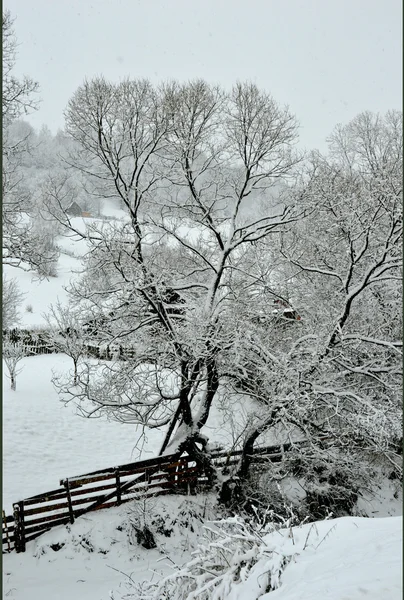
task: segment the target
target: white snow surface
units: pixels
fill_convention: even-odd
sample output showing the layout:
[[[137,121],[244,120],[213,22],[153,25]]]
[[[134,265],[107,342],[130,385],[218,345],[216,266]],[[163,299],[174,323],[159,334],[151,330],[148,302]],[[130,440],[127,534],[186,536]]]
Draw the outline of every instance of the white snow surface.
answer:
[[[74,404],[65,405],[60,399],[51,381],[53,373],[68,372],[72,367],[72,360],[62,354],[51,354],[24,358],[18,366],[22,366],[21,372],[17,377],[17,390],[12,392],[7,375],[7,369],[3,361],[3,507],[10,515],[12,503],[42,492],[58,488],[60,479],[79,475],[101,469],[157,456],[166,431],[145,429],[129,423],[120,423],[103,417],[86,419],[78,415]],[[230,448],[244,423],[245,411],[240,398],[237,410],[238,418],[231,420],[229,412],[218,405],[213,406],[205,431],[212,445]]]
[[[24,295],[20,310],[20,327],[45,326],[46,324],[43,314],[49,311],[49,307],[51,304],[55,305],[59,299],[62,305],[67,305],[67,294],[64,288],[69,285],[70,280],[77,278],[77,274],[81,269],[81,260],[61,253],[58,263],[58,276],[40,280],[37,275],[31,272],[27,272],[7,265],[3,265],[3,273],[9,279],[16,279],[20,292]]]
[[[262,595],[262,584],[272,559],[261,558],[253,568],[246,581],[238,586],[227,596],[226,600],[306,600],[399,600],[402,596],[402,517],[395,517],[380,519],[372,519],[347,517],[328,521],[323,521],[273,533],[263,538],[265,545],[274,552],[275,561],[279,561],[279,555],[291,559],[280,578],[280,588]]]
[[[147,519],[160,516],[164,525],[173,530],[169,537],[156,533],[157,548],[148,551],[137,545],[130,522],[139,518],[139,507],[127,505],[90,514],[78,519],[73,525],[59,527],[28,543],[26,553],[5,555],[3,559],[3,597],[19,600],[70,600],[74,598],[85,600],[137,599],[137,591],[127,584],[129,576],[134,584],[145,581],[156,582],[174,572],[174,565],[181,566],[190,561],[192,554],[202,543],[206,543],[202,520],[194,517],[198,512],[210,518],[214,509],[213,497],[173,497],[152,498],[147,507]],[[229,591],[223,595],[211,595],[217,600],[399,600],[402,596],[402,517],[375,519],[346,517],[273,532],[263,537],[258,559],[245,577],[225,582]],[[280,569],[279,588],[266,593],[269,573],[278,572],[280,563],[285,557],[288,564]]]
[[[71,359],[61,353],[24,358],[21,364],[23,368],[17,379],[17,390],[13,392],[7,379],[7,370],[3,362],[3,507],[9,515],[12,503],[36,494],[58,488],[60,479],[138,460],[140,452],[137,444],[141,431],[134,425],[108,421],[106,417],[86,419],[77,415],[76,407],[72,404],[66,405],[60,401],[51,381],[52,371],[60,372],[71,368]],[[144,454],[144,458],[152,458],[163,434],[151,430],[146,440],[152,448],[149,453]]]

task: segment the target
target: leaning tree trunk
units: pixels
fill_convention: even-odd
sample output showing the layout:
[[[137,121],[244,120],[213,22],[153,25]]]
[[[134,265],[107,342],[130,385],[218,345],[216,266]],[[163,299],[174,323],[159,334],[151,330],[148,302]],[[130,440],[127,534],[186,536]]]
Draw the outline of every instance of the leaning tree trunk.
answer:
[[[250,467],[253,459],[254,445],[258,437],[275,423],[275,418],[279,407],[275,407],[267,418],[258,426],[251,430],[246,437],[243,445],[242,452],[236,472],[223,482],[219,495],[219,502],[229,507],[243,503],[245,499],[244,496],[243,484],[247,481],[250,473]]]
[[[180,400],[178,406],[169,426],[167,433],[160,451],[160,456],[164,452],[174,431],[176,424],[179,428],[182,425],[189,427],[190,433],[188,437],[179,445],[178,450],[180,456],[184,451],[196,462],[199,468],[208,478],[210,485],[214,485],[217,480],[217,472],[214,466],[207,448],[207,439],[201,434],[201,430],[207,421],[212,403],[219,386],[219,378],[216,363],[214,357],[203,361],[199,359],[191,366],[185,360],[181,366],[181,372],[183,383],[180,395]],[[192,413],[190,396],[192,389],[200,374],[202,368],[206,368],[206,392],[203,402],[203,406],[197,421],[194,421]]]

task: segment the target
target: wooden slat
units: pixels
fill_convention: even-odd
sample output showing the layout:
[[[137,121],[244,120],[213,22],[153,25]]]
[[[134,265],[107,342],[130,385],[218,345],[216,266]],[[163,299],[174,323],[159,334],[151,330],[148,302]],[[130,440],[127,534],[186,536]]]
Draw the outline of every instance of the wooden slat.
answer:
[[[26,536],[30,535],[32,533],[40,531],[43,531],[54,527],[65,524],[69,522],[69,515],[67,515],[67,517],[62,518],[57,521],[49,522],[41,524],[36,525],[32,527],[28,527],[28,523],[26,523],[26,527],[25,532]]]
[[[115,488],[117,486],[114,484],[106,484],[108,485],[103,485],[86,488],[84,487],[78,490],[71,491],[71,496],[80,496],[86,494],[94,493],[100,491],[111,489]]]
[[[115,488],[115,484],[108,484],[106,485],[96,486],[87,488],[83,486],[81,489],[72,491],[70,493],[71,496],[79,496],[87,494],[94,492]],[[66,499],[66,491],[64,491],[59,494],[49,499],[51,501],[55,501],[59,499]],[[24,505],[35,505],[40,503],[32,500],[28,502],[24,501]]]
[[[93,476],[92,474],[73,478],[69,478],[69,482],[72,489],[76,487],[105,480],[114,479],[116,478],[116,470],[114,471],[109,471],[105,473],[98,473]],[[181,461],[173,462],[167,461],[163,461],[146,468],[149,472],[154,470],[153,469],[159,470],[175,468],[185,463]],[[128,477],[134,475],[140,475],[145,473],[146,467],[143,466],[130,469],[123,469],[119,466],[119,477]],[[139,463],[133,463],[138,465]]]
[[[125,470],[125,471],[134,472],[133,469],[137,470],[138,469],[148,468],[154,466],[158,466],[163,463],[174,462],[178,457],[178,453],[175,454],[129,463],[116,467],[111,467],[104,469],[91,472],[74,477],[69,478],[72,485],[74,481],[84,479],[93,476],[105,474],[114,474],[117,468],[119,469],[120,473]],[[65,480],[61,480],[60,485],[64,485],[61,483]]]
[[[77,506],[88,503],[97,501],[102,499],[105,495],[104,494],[102,495],[86,497],[74,500],[72,503],[73,506]]]
[[[106,484],[108,485],[98,486],[87,488],[82,487],[81,489],[72,491],[70,492],[71,496],[79,496],[94,492],[101,491],[114,488],[116,484]],[[55,501],[59,499],[66,499],[66,492],[62,489],[61,493],[54,496],[48,499],[47,501]],[[41,503],[37,500],[31,499],[27,501],[24,501],[24,505],[35,505]],[[46,501],[44,495],[42,503]]]
[[[28,520],[28,518],[25,522],[27,528],[35,524],[44,523],[55,521],[59,519],[66,518],[68,518],[68,512],[63,512],[65,513],[59,513],[55,515],[48,515],[44,517],[37,518]]]
[[[74,522],[74,516],[73,505],[70,492],[69,480],[67,479],[65,482],[64,487],[65,485],[67,499],[69,514],[70,523],[73,524]]]
[[[50,500],[52,496],[58,495],[56,494],[64,493],[64,489],[63,488],[59,488],[57,489],[41,493],[34,496],[32,496],[24,500],[24,504],[31,504],[38,503]],[[34,500],[37,502],[31,502],[31,500],[34,501]]]
[[[24,500],[24,506],[28,506],[27,505],[31,506],[46,503],[52,502],[63,498],[66,498],[66,492],[62,489],[60,489],[58,494],[55,494],[51,496],[47,496],[45,495],[41,497],[35,498],[30,498],[26,500]]]
[[[84,485],[101,481],[105,481],[109,479],[114,479],[115,475],[114,473],[109,473],[111,474],[103,474],[95,476],[91,476],[83,478],[77,479],[73,479],[70,481],[71,489],[73,490]]]
[[[112,502],[107,502],[99,506],[94,508],[91,512],[101,510],[105,508],[112,507],[112,506],[116,506],[116,502],[114,501]]]
[[[29,509],[24,513],[26,516],[34,514],[36,514],[58,510],[64,508],[68,508],[67,502],[63,503],[45,506],[33,508],[34,509]]]

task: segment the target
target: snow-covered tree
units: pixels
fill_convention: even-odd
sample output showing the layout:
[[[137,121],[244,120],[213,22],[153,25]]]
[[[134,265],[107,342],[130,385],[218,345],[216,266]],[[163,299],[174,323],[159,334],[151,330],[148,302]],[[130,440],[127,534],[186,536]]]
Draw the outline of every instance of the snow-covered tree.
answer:
[[[34,149],[32,128],[22,123],[17,126],[17,120],[22,116],[37,108],[38,101],[34,98],[38,90],[38,84],[29,77],[25,76],[21,79],[15,78],[14,71],[17,55],[17,43],[13,27],[13,21],[10,12],[6,11],[3,15],[2,27],[3,39],[3,86],[2,107],[3,129],[2,193],[3,245],[3,263],[47,274],[49,270],[48,265],[56,260],[58,254],[43,238],[41,231],[33,225],[29,213],[32,202],[31,191],[21,170],[22,165]]]
[[[306,211],[306,218],[280,234],[277,242],[279,253],[285,258],[280,275],[284,277],[283,293],[290,299],[300,318],[299,326],[288,344],[268,354],[266,344],[261,340],[255,363],[256,380],[260,382],[258,391],[265,407],[257,416],[245,439],[244,452],[238,475],[248,472],[249,456],[256,440],[266,430],[282,423],[286,430],[293,428],[313,443],[305,460],[303,451],[299,453],[299,462],[306,461],[304,468],[306,474],[315,467],[325,482],[338,479],[336,472],[344,473],[346,488],[350,479],[353,488],[366,479],[361,462],[367,457],[381,457],[399,473],[402,433],[402,149],[401,116],[393,112],[382,117],[363,113],[345,127],[338,127],[330,138],[330,156],[312,155],[296,191]],[[324,437],[328,437],[331,450],[322,449]],[[283,284],[278,276],[278,286]]]
[[[341,464],[352,464],[352,451],[381,453],[395,465],[400,428],[399,374],[400,329],[388,323],[389,306],[396,316],[400,294],[401,199],[399,118],[394,112],[373,121],[371,115],[359,116],[345,131],[339,127],[331,140],[330,156],[312,155],[298,172],[295,150],[296,124],[292,115],[252,84],[237,84],[230,93],[198,81],[183,85],[174,82],[154,89],[147,81],[126,81],[115,86],[101,78],[84,83],[70,101],[66,115],[67,130],[82,150],[70,158],[71,166],[99,181],[99,196],[119,198],[127,213],[126,221],[90,226],[85,234],[74,228],[60,204],[55,214],[63,225],[90,243],[85,276],[71,291],[100,341],[131,346],[134,358],[101,365],[84,365],[74,389],[62,384],[63,396],[84,402],[90,416],[105,412],[120,420],[157,428],[168,427],[160,452],[187,449],[209,467],[204,429],[213,401],[220,394],[231,406],[236,396],[249,397],[251,411],[237,476],[247,477],[253,444],[268,429],[308,439],[317,457],[322,456],[322,440],[326,436]],[[366,151],[361,136],[366,127],[376,147]],[[373,161],[363,161],[369,152]],[[372,156],[379,156],[379,168]]]
[[[226,356],[236,337],[244,338],[236,328],[238,299],[243,281],[236,274],[251,246],[301,217],[301,210],[283,200],[273,201],[264,215],[246,219],[241,216],[242,209],[253,195],[258,203],[279,179],[288,175],[298,160],[293,148],[296,137],[296,121],[287,109],[279,107],[271,97],[250,84],[237,84],[229,94],[200,81],[184,85],[173,83],[156,90],[146,81],[125,81],[117,86],[98,78],[81,86],[70,102],[67,112],[67,130],[83,149],[75,164],[79,170],[88,170],[99,179],[103,194],[118,197],[127,209],[127,222],[88,228],[85,238],[93,244],[87,259],[87,275],[72,292],[88,311],[89,319],[98,318],[98,334],[105,339],[135,346],[135,357],[130,361],[116,362],[104,368],[101,379],[98,368],[89,366],[78,378],[81,391],[64,389],[65,394],[93,401],[92,415],[104,410],[120,419],[153,427],[169,426],[161,452],[166,451],[174,429],[180,425],[176,444],[198,453],[195,443],[207,444],[201,432],[226,369]],[[249,343],[248,326],[246,321],[244,340]],[[64,224],[73,230],[72,223],[65,219]]]
[[[7,337],[3,337],[3,355],[2,353],[3,359],[8,371],[7,377],[10,379],[11,390],[16,391],[17,378],[18,374],[22,371],[22,367],[18,368],[19,364],[26,355],[24,347],[22,343],[10,341]]]
[[[26,114],[37,107],[37,102],[34,95],[38,92],[38,83],[26,75],[21,79],[16,78],[14,74],[14,70],[17,54],[17,42],[13,27],[14,20],[9,11],[4,11],[2,23],[3,73],[2,102],[2,109],[3,127],[14,121],[22,114]]]
[[[78,377],[78,371],[80,360],[86,355],[86,348],[85,341],[81,332],[80,314],[72,308],[62,305],[59,300],[55,306],[51,305],[49,313],[45,317],[48,325],[46,336],[49,345],[57,352],[64,353],[73,360],[73,373],[72,386],[77,385]]]
[[[20,291],[17,281],[14,279],[9,279],[3,275],[2,300],[2,319],[3,329],[9,329],[15,326],[19,323],[19,308],[23,300],[24,295]]]

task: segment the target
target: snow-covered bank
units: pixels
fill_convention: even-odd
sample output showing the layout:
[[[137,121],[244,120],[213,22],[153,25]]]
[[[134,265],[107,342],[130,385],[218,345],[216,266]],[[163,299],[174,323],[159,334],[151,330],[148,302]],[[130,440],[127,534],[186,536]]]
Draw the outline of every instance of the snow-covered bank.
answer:
[[[15,600],[70,600],[75,597],[85,600],[133,600],[163,598],[187,600],[191,598],[202,600],[379,600],[399,600],[402,596],[402,517],[392,517],[383,519],[343,518],[274,531],[246,542],[241,536],[226,552],[226,541],[222,539],[220,544],[204,531],[203,523],[209,526],[209,519],[219,516],[214,506],[214,499],[212,495],[193,497],[167,497],[151,499],[146,504],[138,503],[89,514],[79,519],[72,526],[60,527],[27,544],[27,553],[6,555],[4,559],[4,595]],[[216,565],[215,573],[221,575],[218,585],[207,588],[207,592],[190,596],[187,591],[196,590],[199,579],[187,576],[199,574],[194,564],[198,556],[203,556],[205,567],[205,584],[213,579],[208,574],[211,559]],[[145,550],[136,541],[135,528],[147,522],[155,536],[157,548]],[[178,584],[167,586],[168,595],[159,595],[162,591],[149,586],[175,574]],[[181,568],[185,578],[177,577]]]

